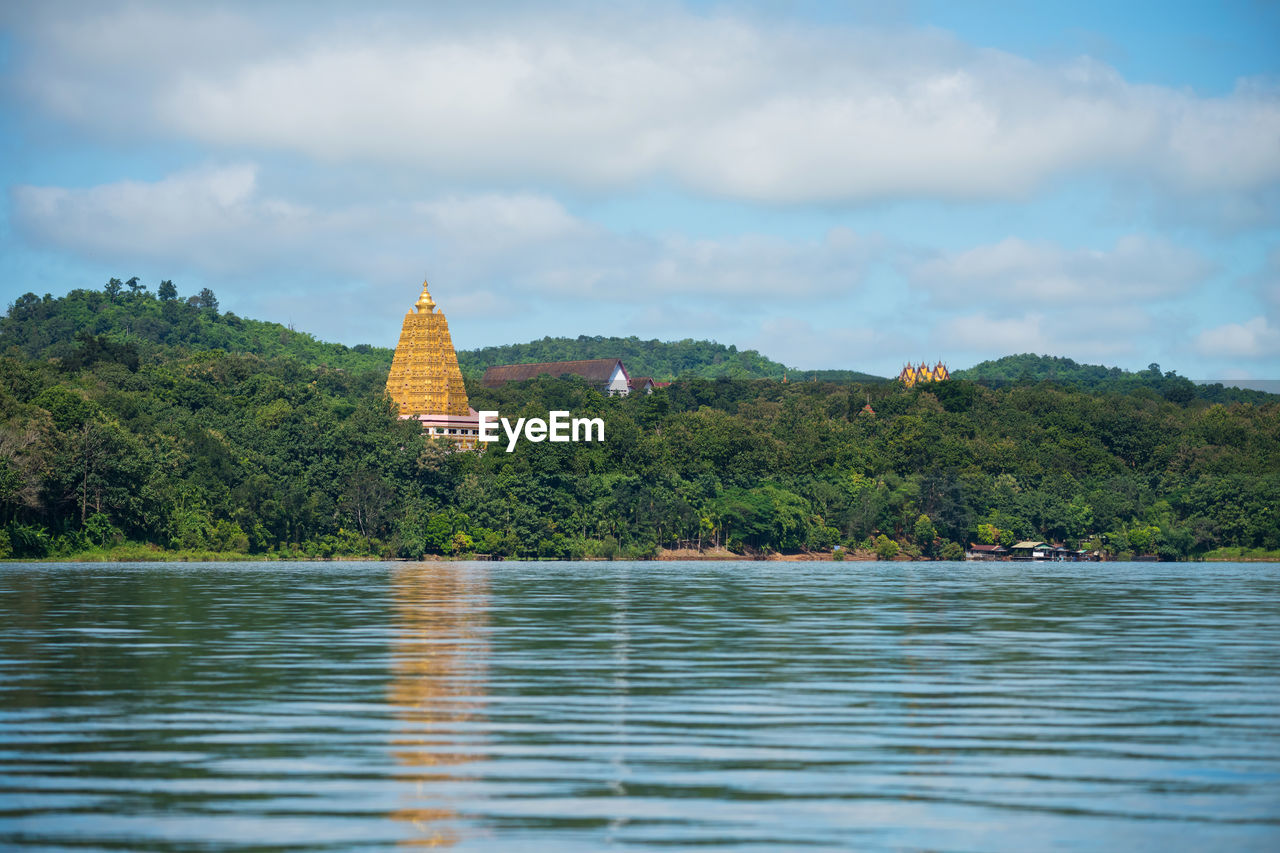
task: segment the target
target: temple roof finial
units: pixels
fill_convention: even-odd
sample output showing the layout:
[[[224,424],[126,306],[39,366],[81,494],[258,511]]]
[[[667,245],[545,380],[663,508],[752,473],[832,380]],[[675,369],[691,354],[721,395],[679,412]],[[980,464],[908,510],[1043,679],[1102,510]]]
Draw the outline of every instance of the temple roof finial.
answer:
[[[428,282],[424,280],[422,293],[414,306],[418,312],[433,313],[435,309],[436,304],[430,295],[428,289]]]

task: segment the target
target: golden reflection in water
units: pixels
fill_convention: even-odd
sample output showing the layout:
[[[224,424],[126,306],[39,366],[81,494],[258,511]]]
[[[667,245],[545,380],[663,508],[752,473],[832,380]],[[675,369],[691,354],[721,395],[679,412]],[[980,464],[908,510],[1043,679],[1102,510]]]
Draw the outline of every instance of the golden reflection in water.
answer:
[[[390,813],[391,819],[412,823],[417,832],[405,844],[434,847],[451,846],[459,840],[457,831],[449,825],[459,817],[454,809],[433,804],[450,797],[450,784],[469,778],[461,768],[484,757],[468,749],[475,742],[470,723],[482,716],[486,684],[488,587],[488,570],[482,566],[466,566],[456,563],[413,563],[398,567],[391,572],[392,603],[397,636],[392,649],[392,675],[387,698],[402,726],[393,742],[395,759],[408,770],[399,776],[414,786],[407,805]]]

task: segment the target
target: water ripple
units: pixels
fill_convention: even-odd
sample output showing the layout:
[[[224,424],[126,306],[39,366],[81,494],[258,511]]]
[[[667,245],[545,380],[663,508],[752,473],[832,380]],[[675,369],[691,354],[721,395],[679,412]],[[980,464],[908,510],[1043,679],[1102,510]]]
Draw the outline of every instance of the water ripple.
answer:
[[[0,847],[23,849],[226,849],[373,850],[415,844],[473,850],[715,847],[724,850],[1151,848],[1280,849],[1280,565],[1099,565],[674,563],[6,565],[0,571]]]

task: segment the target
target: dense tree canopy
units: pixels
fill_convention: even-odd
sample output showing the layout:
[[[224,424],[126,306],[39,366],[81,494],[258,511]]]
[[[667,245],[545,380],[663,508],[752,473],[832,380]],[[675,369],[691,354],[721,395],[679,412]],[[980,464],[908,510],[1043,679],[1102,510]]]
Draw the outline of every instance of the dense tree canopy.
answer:
[[[217,297],[208,287],[184,300],[178,299],[177,288],[171,280],[162,281],[155,296],[139,284],[126,292],[120,279],[112,279],[105,292],[80,289],[58,298],[29,293],[17,299],[0,322],[0,353],[16,348],[20,354],[36,360],[76,358],[84,335],[91,335],[133,349],[139,357],[153,364],[182,355],[214,349],[277,358],[291,358],[310,364],[350,370],[388,370],[393,350],[362,345],[352,347],[324,342],[281,325],[239,317],[231,312],[219,313]]]
[[[1214,402],[1250,402],[1261,404],[1275,397],[1262,392],[1224,386],[1220,383],[1198,385],[1172,371],[1162,372],[1158,364],[1150,364],[1146,370],[1135,372],[1098,365],[1080,364],[1071,359],[1044,355],[1020,354],[982,362],[971,368],[955,371],[954,378],[978,381],[990,387],[1003,387],[1040,381],[1050,381],[1066,387],[1115,392],[1126,392],[1144,388],[1153,390],[1166,399],[1183,404],[1196,397]]]
[[[957,543],[1033,538],[1190,558],[1220,547],[1280,549],[1280,401],[1215,403],[1196,395],[1182,398],[1141,382],[1120,392],[1037,380],[986,385],[960,380],[906,389],[898,384],[691,378],[646,396],[606,399],[579,380],[542,378],[491,390],[469,383],[472,404],[514,418],[562,410],[606,420],[604,443],[519,443],[514,451],[456,452],[395,417],[383,393],[387,351],[340,347],[173,297],[161,299],[122,286],[116,294],[78,290],[60,300],[23,297],[11,309],[0,333],[0,553],[22,556],[71,554],[126,541],[182,550],[285,555],[479,553],[517,556],[646,555],[661,547],[722,545],[740,551],[826,549],[838,544],[893,554],[955,556]]]
[[[491,347],[458,353],[460,366],[467,376],[479,376],[491,365],[563,361],[602,358],[621,358],[631,376],[647,376],[664,381],[679,377],[728,378],[783,378],[788,368],[752,350],[741,351],[736,348],[709,341],[684,340],[667,342],[627,337],[580,336],[576,339],[548,337],[527,343]],[[870,379],[875,379],[864,374],[858,375]]]

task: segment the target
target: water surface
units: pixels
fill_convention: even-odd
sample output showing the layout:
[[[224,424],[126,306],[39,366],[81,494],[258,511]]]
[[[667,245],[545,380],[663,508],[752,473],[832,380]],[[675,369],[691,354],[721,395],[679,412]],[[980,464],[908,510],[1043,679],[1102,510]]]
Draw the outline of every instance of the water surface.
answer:
[[[390,849],[407,843],[484,850],[674,849],[777,850],[1280,849],[1280,566],[1273,564],[626,563],[319,563],[297,564],[0,565],[0,847],[24,849]]]

